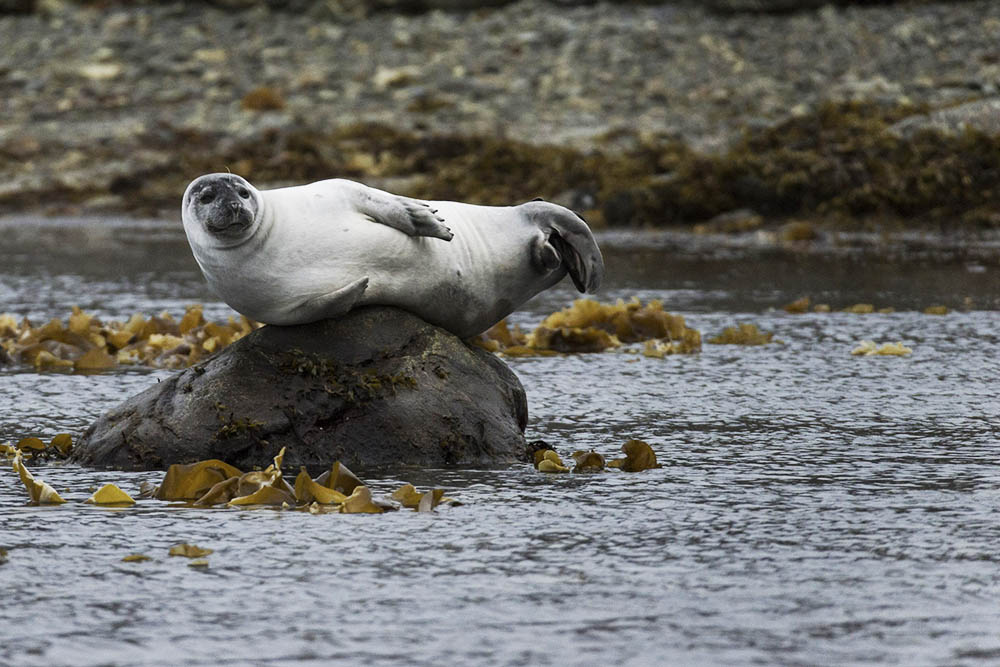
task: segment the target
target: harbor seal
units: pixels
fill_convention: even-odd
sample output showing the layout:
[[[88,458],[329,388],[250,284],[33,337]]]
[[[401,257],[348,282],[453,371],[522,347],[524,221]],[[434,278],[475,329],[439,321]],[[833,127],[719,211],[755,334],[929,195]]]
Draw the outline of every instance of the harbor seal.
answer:
[[[232,308],[252,319],[268,324],[295,325],[341,315],[354,307],[374,304],[400,307],[463,338],[482,333],[538,293],[556,284],[568,273],[580,292],[596,292],[604,275],[603,257],[586,222],[567,208],[539,200],[514,206],[494,207],[447,201],[424,202],[396,195],[340,178],[291,187],[261,191],[236,174],[218,173],[198,177],[186,189],[182,204],[183,225],[195,258],[212,289]]]

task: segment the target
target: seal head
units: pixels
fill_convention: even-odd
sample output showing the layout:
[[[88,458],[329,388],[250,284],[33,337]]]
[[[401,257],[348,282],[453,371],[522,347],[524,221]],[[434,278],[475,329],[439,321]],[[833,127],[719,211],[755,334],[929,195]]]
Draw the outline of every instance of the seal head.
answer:
[[[235,245],[252,236],[260,207],[260,193],[242,177],[227,173],[216,173],[199,177],[188,186],[183,199],[183,213],[186,221],[190,220],[200,227],[200,231],[212,241],[212,245]]]

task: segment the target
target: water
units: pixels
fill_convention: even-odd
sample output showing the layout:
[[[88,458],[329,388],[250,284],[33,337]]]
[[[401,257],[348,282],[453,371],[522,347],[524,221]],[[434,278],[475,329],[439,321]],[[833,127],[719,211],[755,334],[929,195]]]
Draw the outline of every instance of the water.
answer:
[[[860,252],[831,255],[704,249],[669,237],[606,237],[609,280],[601,298],[659,298],[707,337],[738,321],[754,322],[785,342],[764,347],[706,346],[703,354],[658,360],[622,353],[508,360],[527,389],[532,416],[528,436],[547,440],[563,453],[590,446],[610,457],[629,436],[650,441],[665,467],[640,473],[545,476],[522,464],[506,470],[393,470],[365,476],[375,490],[386,494],[403,482],[442,487],[465,504],[435,513],[337,516],[274,511],[194,510],[146,500],[126,511],[85,506],[29,507],[13,473],[0,473],[0,546],[10,553],[0,572],[0,620],[6,629],[0,665],[308,664],[351,661],[366,665],[993,664],[1000,662],[1000,418],[1000,270],[989,256],[961,253],[945,262],[908,250],[886,264]],[[4,263],[0,268],[0,308],[37,318],[64,317],[74,303],[108,318],[181,309],[190,302],[205,302],[213,318],[229,313],[209,295],[175,226],[68,222],[1,224]],[[81,430],[100,413],[169,372],[130,370],[95,376],[48,374],[0,369],[0,440]],[[100,484],[113,481],[129,492],[161,474],[106,472],[65,465],[35,465],[31,470],[73,500],[83,500]],[[774,308],[805,294],[839,307],[862,301],[897,308],[895,314],[789,314]],[[537,298],[513,318],[527,327],[574,297],[566,285]],[[909,358],[853,358],[848,351],[861,340],[902,341],[915,350]],[[204,571],[166,553],[178,541],[215,549]],[[960,309],[942,318],[918,313],[937,302]],[[122,563],[134,551],[154,557],[149,563]]]

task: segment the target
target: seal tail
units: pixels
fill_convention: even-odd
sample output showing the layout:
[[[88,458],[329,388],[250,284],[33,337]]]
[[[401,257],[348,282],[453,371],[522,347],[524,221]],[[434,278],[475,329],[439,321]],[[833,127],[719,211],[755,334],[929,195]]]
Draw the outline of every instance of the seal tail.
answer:
[[[523,206],[530,207],[530,212],[541,228],[547,230],[543,244],[545,248],[537,255],[543,269],[552,269],[560,264],[565,267],[578,291],[585,293],[595,293],[599,288],[604,276],[605,269],[602,254],[589,227],[584,219],[569,209],[546,202],[531,202]],[[553,255],[557,255],[560,263],[553,266]]]

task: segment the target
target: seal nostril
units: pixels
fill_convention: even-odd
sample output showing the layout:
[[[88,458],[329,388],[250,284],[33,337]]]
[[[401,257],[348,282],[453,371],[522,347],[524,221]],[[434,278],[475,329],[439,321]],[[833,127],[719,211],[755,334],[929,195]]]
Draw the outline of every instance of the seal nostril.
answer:
[[[241,207],[241,203],[234,201],[230,203],[230,209],[235,212],[239,211]]]
[[[209,189],[202,192],[198,199],[201,204],[208,204],[215,200],[216,196],[214,190]]]

